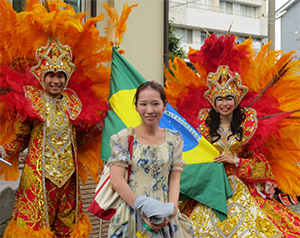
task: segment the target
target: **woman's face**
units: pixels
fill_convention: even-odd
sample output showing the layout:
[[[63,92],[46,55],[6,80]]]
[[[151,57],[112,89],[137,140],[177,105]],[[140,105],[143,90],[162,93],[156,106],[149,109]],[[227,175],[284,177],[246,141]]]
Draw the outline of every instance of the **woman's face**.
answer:
[[[163,112],[166,108],[167,105],[163,101],[159,92],[154,89],[150,87],[148,87],[141,91],[140,92],[138,96],[138,100],[136,104],[136,109],[140,116],[143,122],[147,125],[158,125]]]
[[[220,112],[220,115],[224,116],[224,117],[232,115],[233,112],[235,108],[235,101],[233,96],[227,96],[225,97],[217,97],[216,102],[215,100],[216,110],[219,114]]]

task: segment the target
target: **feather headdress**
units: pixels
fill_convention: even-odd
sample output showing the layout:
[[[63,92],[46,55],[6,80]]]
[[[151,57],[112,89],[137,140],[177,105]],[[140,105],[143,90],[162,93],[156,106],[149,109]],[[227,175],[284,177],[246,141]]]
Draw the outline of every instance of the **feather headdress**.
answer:
[[[295,163],[300,161],[300,152],[299,148],[300,140],[300,136],[299,132],[300,128],[299,112],[300,106],[300,61],[293,60],[295,52],[283,53],[282,51],[270,50],[269,46],[271,42],[262,46],[261,50],[256,55],[253,48],[251,37],[240,44],[236,44],[234,35],[227,35],[218,37],[214,34],[206,39],[204,45],[198,50],[190,48],[188,56],[191,63],[195,66],[197,73],[193,72],[181,59],[175,58],[173,62],[169,61],[170,69],[165,68],[166,84],[166,94],[171,105],[192,125],[196,128],[199,124],[198,114],[201,109],[210,107],[209,101],[204,98],[204,93],[208,90],[207,81],[210,72],[216,72],[220,65],[226,65],[233,74],[238,73],[242,79],[242,84],[248,88],[249,92],[245,95],[240,104],[243,107],[251,107],[256,110],[258,119],[258,127],[255,134],[246,145],[251,150],[262,150],[269,162],[271,166],[279,188],[284,191],[291,194],[300,194],[300,167]]]

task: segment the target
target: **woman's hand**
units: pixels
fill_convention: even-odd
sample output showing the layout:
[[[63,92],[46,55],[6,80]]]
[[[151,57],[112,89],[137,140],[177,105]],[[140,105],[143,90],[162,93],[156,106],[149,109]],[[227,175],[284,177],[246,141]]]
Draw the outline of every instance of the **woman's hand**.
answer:
[[[148,220],[150,219],[148,218],[147,217],[142,215],[139,213],[139,214],[143,219],[146,224],[152,229],[156,231],[160,230],[162,227],[160,225],[154,224]]]
[[[170,219],[159,224],[156,225],[162,228],[164,227],[176,216],[178,208],[176,207],[178,206],[174,206],[174,213],[172,217]]]
[[[167,225],[173,218],[173,217],[170,219],[159,224],[155,224],[152,222],[150,222],[148,218],[143,216],[142,217],[143,219],[148,226],[152,229],[156,231],[157,231],[161,229]]]
[[[139,214],[143,219],[146,224],[152,229],[156,231],[157,231],[164,227],[176,216],[178,208],[177,207],[176,205],[174,208],[174,213],[172,217],[170,219],[159,224],[154,224],[148,220],[150,219],[148,218],[147,217],[142,215],[139,212]]]
[[[224,153],[214,158],[214,162],[219,163],[224,162],[222,163],[226,162],[224,163],[234,164],[234,158],[227,153]]]

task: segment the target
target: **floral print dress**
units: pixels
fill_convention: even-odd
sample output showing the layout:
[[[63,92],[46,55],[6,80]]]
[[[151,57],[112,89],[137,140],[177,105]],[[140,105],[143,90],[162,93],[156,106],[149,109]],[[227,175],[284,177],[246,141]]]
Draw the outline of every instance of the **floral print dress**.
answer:
[[[130,154],[128,150],[128,144],[129,128],[121,130],[118,134],[111,136],[110,145],[112,149],[112,155],[108,162],[108,166],[115,165],[126,167],[131,164],[131,169],[129,181],[129,185],[136,195],[145,195],[156,199],[162,202],[168,202],[169,186],[168,188],[169,179],[169,175],[172,170],[182,170],[186,166],[186,162],[182,158],[183,139],[180,133],[165,128],[165,141],[161,146],[153,145],[140,145],[135,134],[134,135],[132,162],[130,159]],[[111,219],[108,233],[108,237],[134,238],[138,229],[137,220],[142,219],[123,199],[115,214]],[[193,237],[193,232],[192,227],[185,215],[181,214],[178,209],[177,215],[172,220],[173,229],[176,237],[180,238],[189,237]]]

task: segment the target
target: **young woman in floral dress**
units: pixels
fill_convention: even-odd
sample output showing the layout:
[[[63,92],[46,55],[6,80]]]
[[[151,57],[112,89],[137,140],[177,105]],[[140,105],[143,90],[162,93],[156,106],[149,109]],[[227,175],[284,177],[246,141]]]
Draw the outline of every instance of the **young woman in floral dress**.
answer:
[[[112,149],[112,155],[108,162],[111,174],[111,185],[123,199],[115,215],[111,218],[108,234],[109,237],[115,237],[130,238],[135,237],[138,230],[140,230],[144,222],[151,228],[155,230],[155,237],[170,237],[165,235],[163,231],[166,226],[171,227],[173,235],[178,238],[189,237],[193,237],[193,231],[187,217],[179,212],[177,207],[179,194],[180,180],[180,174],[186,164],[182,159],[183,138],[179,132],[161,128],[159,126],[159,122],[164,110],[166,109],[167,101],[165,93],[161,85],[152,81],[148,81],[139,86],[135,95],[135,103],[136,109],[142,119],[142,123],[138,126],[134,128],[127,128],[122,130],[117,134],[112,136],[110,144]],[[151,197],[161,202],[174,204],[174,209],[173,216],[169,219],[159,224],[155,224],[146,217],[141,215],[133,209],[136,198],[141,195]],[[134,136],[132,161],[128,149],[128,141],[129,131],[133,129]],[[124,179],[126,168],[130,165],[131,167],[129,182]]]

